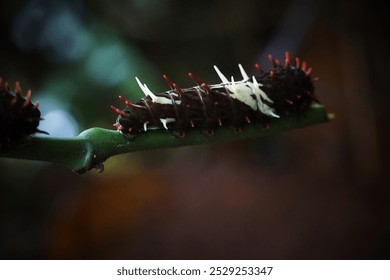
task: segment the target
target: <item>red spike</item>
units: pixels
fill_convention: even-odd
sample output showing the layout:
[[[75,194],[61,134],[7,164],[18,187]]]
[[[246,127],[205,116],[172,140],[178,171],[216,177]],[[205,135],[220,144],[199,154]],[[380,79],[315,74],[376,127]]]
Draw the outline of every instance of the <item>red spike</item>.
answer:
[[[296,99],[301,99],[301,95],[296,95]]]
[[[315,82],[319,81],[319,77],[316,77],[311,80],[314,82]]]
[[[36,101],[33,107],[34,109],[38,109],[40,104],[38,101]]]
[[[290,64],[291,56],[290,58],[290,54],[287,50],[285,53],[285,58],[286,56],[285,61],[285,67],[288,68]]]
[[[11,104],[11,105],[15,105],[17,102],[17,97],[16,96],[12,99]]]
[[[273,79],[274,75],[274,71],[271,70],[270,73],[270,75]]]
[[[27,92],[26,99],[23,105],[23,107],[29,106],[27,105],[30,104],[31,100],[31,90],[28,90]]]
[[[193,121],[191,119],[190,121],[191,127],[194,128],[195,126]]]
[[[126,116],[126,113],[123,112],[117,108],[113,106],[110,107],[114,110],[114,111],[120,115],[125,116]]]
[[[300,60],[297,56],[295,60],[296,62],[296,68],[299,69],[300,69]]]
[[[261,73],[263,72],[259,64],[255,64],[255,68]]]
[[[279,60],[277,59],[275,59],[275,62],[277,66],[280,66],[281,64]]]
[[[129,101],[125,98],[123,96],[119,96],[120,101],[121,100],[128,106],[134,107],[134,104],[133,103]]]
[[[21,87],[19,82],[17,81],[15,84],[15,94],[20,94],[21,92]]]
[[[287,99],[285,100],[288,104],[292,105],[293,103],[293,101]]]
[[[201,86],[206,89],[207,92],[211,92],[211,90],[209,86],[205,83],[203,82]]]
[[[306,61],[304,61],[303,60],[301,69],[304,71],[306,71],[307,64],[306,66]]]
[[[249,117],[247,116],[245,116],[245,118],[248,124],[252,123],[251,122]]]
[[[312,68],[310,67],[306,72],[306,76],[310,76],[312,72]]]
[[[116,123],[113,124],[114,127],[118,127],[118,124]]]
[[[164,73],[163,77],[164,79],[171,88],[171,89],[175,89],[180,95],[184,95],[184,93],[181,88],[176,85],[178,84],[173,83]]]
[[[269,61],[273,64],[274,67],[276,67],[276,62],[273,57],[272,54],[269,54],[268,57]]]
[[[164,74],[163,77],[166,82],[167,82],[168,86],[172,89],[174,89],[174,83],[167,77],[168,76]]]
[[[201,82],[192,72],[189,72],[188,75],[197,85],[201,85],[202,84],[202,80]]]
[[[178,90],[179,94],[183,96],[184,94],[183,90],[178,86],[177,85],[176,83],[173,83],[173,87],[177,92]]]
[[[207,92],[211,92],[211,90],[208,85],[204,82],[203,82],[191,72],[188,73],[188,74],[191,79],[197,84],[202,87],[206,89]]]
[[[218,122],[219,126],[222,126],[222,121],[219,117],[218,119]]]

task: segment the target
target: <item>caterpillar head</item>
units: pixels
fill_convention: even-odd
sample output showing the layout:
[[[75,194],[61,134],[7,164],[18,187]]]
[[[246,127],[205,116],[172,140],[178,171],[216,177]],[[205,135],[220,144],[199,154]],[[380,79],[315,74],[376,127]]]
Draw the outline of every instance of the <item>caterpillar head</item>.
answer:
[[[314,86],[313,82],[319,78],[312,78],[311,76],[312,68],[307,68],[305,60],[301,64],[299,58],[296,59],[294,64],[290,62],[290,56],[288,52],[286,52],[286,62],[284,66],[278,61],[273,59],[271,55],[268,57],[273,64],[273,69],[260,75],[257,81],[262,85],[261,87],[273,101],[273,103],[269,105],[275,108],[275,113],[279,115],[288,115],[291,113],[301,113],[307,110],[313,102],[320,103],[314,94]]]
[[[122,111],[117,108],[113,106],[111,106],[112,109],[119,114],[113,126],[117,127],[117,130],[121,132],[124,136],[130,139],[133,139],[138,132],[142,130],[142,127],[138,124],[140,124],[139,115],[136,111],[134,107],[130,106],[128,106],[123,110]]]

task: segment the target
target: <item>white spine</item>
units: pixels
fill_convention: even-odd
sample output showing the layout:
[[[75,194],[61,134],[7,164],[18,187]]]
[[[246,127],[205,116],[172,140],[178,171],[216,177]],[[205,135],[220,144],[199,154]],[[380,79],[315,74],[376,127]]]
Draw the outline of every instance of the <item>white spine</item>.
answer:
[[[240,72],[242,76],[244,81],[250,80],[249,79],[249,77],[245,71],[241,64],[238,64]]]
[[[155,103],[171,105],[173,104],[171,100],[167,98],[159,96],[157,96],[148,88],[146,84],[142,84],[138,77],[135,77],[136,80],[139,86],[146,96],[150,96],[152,100],[153,103]]]
[[[229,84],[229,81],[228,80],[217,67],[218,66],[214,65],[214,68],[217,74],[221,80],[224,84]]]

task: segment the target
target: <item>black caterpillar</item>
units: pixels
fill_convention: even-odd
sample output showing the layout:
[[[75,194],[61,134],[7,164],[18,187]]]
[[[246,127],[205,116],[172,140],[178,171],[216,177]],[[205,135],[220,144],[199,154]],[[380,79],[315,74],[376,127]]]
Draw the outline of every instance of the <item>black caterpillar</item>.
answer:
[[[222,74],[216,66],[214,67],[222,83],[213,85],[208,85],[200,80],[191,73],[189,73],[190,78],[198,85],[187,89],[181,89],[165,75],[163,77],[171,89],[159,94],[154,94],[136,77],[137,82],[146,96],[133,104],[122,96],[118,96],[127,106],[122,110],[111,106],[119,115],[114,126],[125,136],[132,139],[139,133],[151,129],[170,129],[175,136],[184,137],[189,129],[198,128],[210,135],[213,135],[218,126],[228,125],[234,128],[237,132],[241,132],[245,125],[258,122],[262,123],[264,127],[268,129],[271,118],[279,118],[291,114],[302,114],[309,109],[313,102],[319,102],[314,94],[314,87],[313,82],[319,78],[311,78],[312,68],[308,68],[305,61],[301,63],[298,57],[292,64],[290,54],[286,52],[284,65],[269,54],[269,59],[272,63],[273,69],[266,72],[260,69],[259,64],[254,65],[260,74],[256,76],[249,77],[241,65],[238,65],[243,79],[236,82],[232,76],[230,81]]]
[[[0,153],[8,149],[12,148],[21,143],[27,136],[38,132],[43,133],[47,133],[38,129],[38,126],[41,119],[41,114],[38,108],[40,103],[31,104],[31,91],[28,89],[25,99],[21,94],[21,88],[19,82],[16,82],[14,91],[11,91],[8,83],[4,83],[0,77]]]

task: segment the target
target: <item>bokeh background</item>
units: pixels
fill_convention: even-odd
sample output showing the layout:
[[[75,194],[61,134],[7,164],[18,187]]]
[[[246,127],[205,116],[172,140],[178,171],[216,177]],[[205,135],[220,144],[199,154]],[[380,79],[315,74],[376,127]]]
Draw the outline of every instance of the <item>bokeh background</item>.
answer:
[[[121,95],[136,101],[143,93],[136,87],[135,74],[155,92],[167,89],[161,77],[164,73],[183,87],[193,86],[187,75],[190,70],[210,83],[219,82],[211,66],[216,64],[228,75],[238,75],[237,63],[241,63],[252,73],[252,65],[259,62],[266,69],[270,67],[266,57],[270,52],[280,59],[286,50],[306,60],[320,79],[316,86],[317,95],[328,110],[337,116],[332,122],[251,141],[141,152],[113,157],[106,162],[103,175],[93,171],[80,176],[59,165],[0,158],[0,258],[9,259],[312,259],[390,259],[390,195],[388,178],[390,71],[388,11],[381,1],[231,0],[132,0],[88,1],[16,0],[0,2],[0,76],[12,83],[21,80],[23,90],[32,89],[34,101],[39,100],[45,120],[39,126],[54,136],[74,136],[85,129],[95,126],[110,128],[116,117],[109,105],[123,106],[116,96]]]

